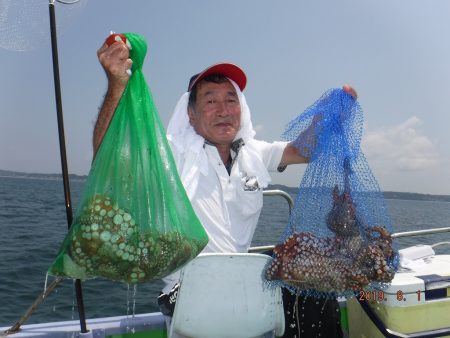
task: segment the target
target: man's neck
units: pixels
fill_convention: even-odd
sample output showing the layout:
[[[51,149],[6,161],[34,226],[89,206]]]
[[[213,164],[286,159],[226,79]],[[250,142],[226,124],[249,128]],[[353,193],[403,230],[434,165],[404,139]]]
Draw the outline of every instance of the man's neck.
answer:
[[[215,144],[215,146],[217,149],[220,157],[222,161],[225,165],[229,163],[231,159],[230,149],[231,149],[230,145],[222,145]]]

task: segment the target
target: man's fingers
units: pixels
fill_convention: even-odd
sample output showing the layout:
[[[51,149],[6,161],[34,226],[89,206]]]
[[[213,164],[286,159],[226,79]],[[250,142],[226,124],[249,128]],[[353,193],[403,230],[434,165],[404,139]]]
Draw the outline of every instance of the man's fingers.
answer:
[[[122,42],[118,43],[114,43],[108,47],[105,51],[106,55],[110,58],[114,58],[121,59],[123,60],[128,58],[129,56],[129,50],[127,46],[123,43]]]
[[[127,75],[130,76],[132,75],[132,70],[131,72],[132,64],[132,60],[128,58],[125,62],[126,72]]]
[[[108,47],[109,46],[105,43],[98,49],[97,54],[97,55],[101,55],[100,54],[105,52]]]
[[[343,87],[343,90],[350,95],[355,99],[357,99],[358,96],[356,90],[351,86],[347,84],[346,83]]]

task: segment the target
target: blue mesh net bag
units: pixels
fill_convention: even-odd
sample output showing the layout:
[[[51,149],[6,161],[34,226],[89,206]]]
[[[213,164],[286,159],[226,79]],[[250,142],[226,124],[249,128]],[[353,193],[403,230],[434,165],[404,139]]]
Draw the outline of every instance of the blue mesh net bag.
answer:
[[[340,89],[331,89],[303,113],[288,124],[283,134],[284,140],[293,141],[299,152],[310,160],[300,184],[294,207],[279,244],[275,246],[273,259],[269,264],[265,273],[268,280],[286,287],[292,292],[322,297],[351,296],[364,289],[383,288],[392,280],[398,264],[397,253],[391,237],[392,228],[382,193],[360,147],[363,123],[363,114],[359,105],[353,97]]]

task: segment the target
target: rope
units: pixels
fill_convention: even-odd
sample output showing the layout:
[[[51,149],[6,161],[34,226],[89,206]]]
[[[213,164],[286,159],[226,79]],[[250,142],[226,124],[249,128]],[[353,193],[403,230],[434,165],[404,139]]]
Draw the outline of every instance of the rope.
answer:
[[[44,291],[38,296],[34,302],[28,309],[22,317],[9,329],[3,332],[6,335],[16,333],[20,331],[20,328],[23,324],[33,313],[37,308],[47,297],[56,287],[63,279],[61,278],[57,278],[52,281]]]

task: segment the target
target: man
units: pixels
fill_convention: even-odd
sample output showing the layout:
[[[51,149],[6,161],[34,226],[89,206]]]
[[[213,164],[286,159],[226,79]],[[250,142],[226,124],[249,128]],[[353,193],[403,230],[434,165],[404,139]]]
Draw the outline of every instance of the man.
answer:
[[[171,146],[179,174],[188,196],[197,215],[208,234],[209,242],[203,252],[247,252],[251,242],[262,206],[262,190],[271,182],[269,173],[290,164],[307,163],[309,159],[299,154],[294,146],[285,142],[269,143],[253,139],[255,134],[251,121],[250,112],[242,92],[246,85],[246,75],[238,66],[228,63],[220,63],[207,68],[190,79],[187,92],[180,98],[167,128],[167,137]],[[108,90],[95,126],[93,142],[95,154],[107,129],[122,94],[127,84],[132,63],[125,43],[118,41],[109,46],[105,44],[98,50],[98,58],[106,73],[108,80]],[[166,286],[162,291],[168,295],[180,276],[176,273],[164,279]],[[344,86],[344,90],[356,97],[355,91],[350,86]],[[162,301],[164,310],[168,307]],[[170,302],[170,295],[165,298]]]

